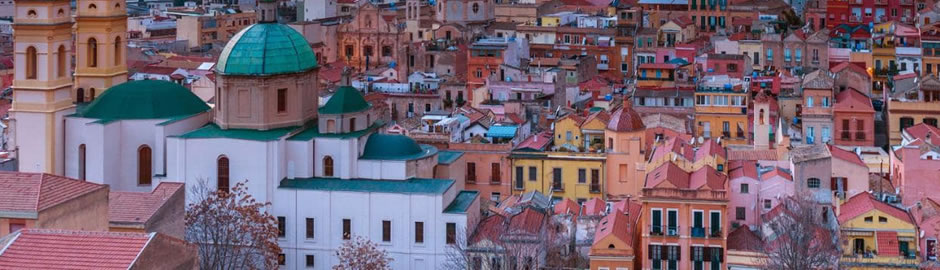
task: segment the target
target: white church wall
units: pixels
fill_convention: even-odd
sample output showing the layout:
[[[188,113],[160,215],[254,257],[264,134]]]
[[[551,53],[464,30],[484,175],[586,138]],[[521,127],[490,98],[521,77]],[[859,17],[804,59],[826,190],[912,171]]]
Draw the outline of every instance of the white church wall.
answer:
[[[323,138],[316,138],[314,147],[316,148],[314,169],[315,168],[317,177],[325,177],[322,164],[325,156],[330,155],[334,162],[333,177],[347,179],[355,177],[357,172],[358,150],[357,140],[353,139]]]
[[[248,193],[261,202],[270,200],[269,181],[276,181],[268,178],[269,171],[277,169],[270,162],[268,153],[270,147],[276,144],[268,142],[222,138],[202,139],[191,139],[169,138],[168,146],[170,172],[167,179],[184,182],[188,186],[198,185],[200,181],[205,181],[206,186],[211,189],[217,189],[217,159],[224,154],[229,160],[230,185],[246,180]],[[187,196],[187,201],[193,198]],[[187,195],[191,191],[187,190]]]
[[[359,160],[357,178],[376,179],[403,180],[408,178],[405,161],[383,160]]]
[[[167,169],[165,168],[167,165],[167,137],[172,136],[177,136],[199,128],[205,125],[209,122],[211,116],[209,112],[206,112],[183,119],[164,124],[158,124],[155,129],[156,147],[153,153],[160,153],[159,155],[155,155],[154,162],[154,170],[155,174],[167,175]],[[156,182],[154,186],[156,188]]]
[[[158,119],[154,120],[126,120],[118,121],[116,132],[106,132],[106,136],[114,138],[106,142],[112,143],[119,142],[120,149],[115,157],[117,158],[114,163],[109,164],[106,168],[117,170],[116,179],[107,179],[105,180],[116,184],[111,186],[111,190],[131,191],[148,192],[152,190],[152,185],[139,185],[138,181],[139,159],[138,150],[145,145],[151,149],[151,176],[159,173],[157,172],[155,164],[159,162],[162,168],[163,153],[164,149],[162,148],[163,142],[162,138],[156,138],[156,124],[167,120],[165,119]]]
[[[86,152],[86,175],[85,179],[97,183],[101,181],[100,176],[97,178],[90,178],[88,174],[92,167],[87,165],[88,159],[93,157],[100,159],[101,155],[95,155],[91,153],[93,151],[85,138],[90,129],[86,127],[87,123],[94,121],[93,119],[71,117],[66,119],[65,126],[66,132],[64,132],[65,136],[64,156],[65,160],[64,165],[64,176],[76,179],[80,179],[79,174],[79,166],[78,162],[79,156],[78,151],[80,144],[85,144]],[[96,164],[102,164],[99,160]],[[97,148],[101,148],[99,143]]]
[[[287,158],[288,164],[293,164],[294,173],[294,177],[301,178],[308,178],[314,176],[314,162],[313,158],[314,156],[313,149],[314,141],[312,140],[310,141],[286,141],[287,147]],[[290,176],[289,172],[285,174]],[[287,166],[289,170],[289,166]]]

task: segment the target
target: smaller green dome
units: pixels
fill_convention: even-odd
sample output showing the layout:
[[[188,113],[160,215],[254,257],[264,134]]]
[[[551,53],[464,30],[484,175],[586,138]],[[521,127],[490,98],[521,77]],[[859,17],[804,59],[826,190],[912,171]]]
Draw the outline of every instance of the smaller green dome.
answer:
[[[359,91],[352,87],[348,86],[342,86],[332,95],[325,105],[319,108],[318,112],[321,114],[336,114],[353,113],[363,111],[371,107],[371,105],[367,102]]]
[[[138,81],[130,81],[111,87],[92,102],[78,111],[75,116],[90,118],[115,120],[128,119],[163,119],[196,114],[210,110],[209,106],[189,90],[178,84],[161,80],[142,80]]]
[[[286,25],[275,23],[259,23],[247,27],[236,34],[226,45],[221,53],[216,66],[216,71],[224,75],[270,75],[292,73],[307,71],[317,66],[316,57],[307,41],[300,33]]]
[[[435,147],[427,145],[419,145],[416,141],[409,137],[402,135],[393,135],[376,133],[370,136],[366,144],[361,158],[369,160],[410,160],[423,158],[438,153]]]

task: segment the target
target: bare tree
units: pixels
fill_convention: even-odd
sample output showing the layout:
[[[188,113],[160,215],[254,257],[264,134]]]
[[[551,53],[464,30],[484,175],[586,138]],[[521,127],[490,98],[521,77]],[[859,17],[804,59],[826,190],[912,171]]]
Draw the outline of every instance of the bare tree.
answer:
[[[833,237],[837,235],[826,222],[828,218],[823,218],[823,214],[830,213],[819,210],[821,206],[811,201],[805,196],[797,196],[781,201],[781,212],[769,218],[763,228],[771,230],[770,235],[764,242],[763,249],[767,257],[764,263],[765,269],[778,270],[831,269],[838,265],[840,253],[838,243]]]
[[[512,228],[509,223],[510,219],[499,216],[490,216],[480,222],[480,225],[472,229],[472,233],[458,233],[454,243],[448,246],[443,269],[455,270],[470,269],[506,269],[510,270],[523,269],[539,269],[549,266],[546,257],[552,251],[556,251],[559,255],[567,239],[560,240],[554,235],[555,227],[548,216],[536,231],[528,231],[518,228]]]
[[[196,199],[187,206],[185,218],[187,228],[185,237],[187,241],[194,243],[198,246],[201,269],[272,269],[277,267],[281,250],[277,243],[278,231],[276,219],[266,211],[271,204],[258,202],[244,190],[246,181],[235,183],[230,192],[209,189],[203,181],[191,188],[191,195]]]
[[[380,270],[391,269],[390,264],[393,260],[385,250],[379,249],[375,243],[361,236],[355,236],[354,238],[343,243],[336,251],[336,255],[339,259],[339,263],[331,268],[334,270]]]

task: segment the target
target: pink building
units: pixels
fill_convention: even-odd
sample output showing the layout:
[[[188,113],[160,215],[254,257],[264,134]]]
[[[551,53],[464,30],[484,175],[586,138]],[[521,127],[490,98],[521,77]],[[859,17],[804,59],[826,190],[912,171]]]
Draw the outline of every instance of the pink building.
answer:
[[[736,78],[740,79],[744,77],[745,74],[750,76],[752,65],[750,65],[750,59],[747,55],[733,54],[722,54],[710,53],[707,57],[706,75],[727,75],[732,78]]]
[[[940,176],[940,148],[937,143],[940,143],[936,137],[940,134],[940,130],[923,123],[904,129],[902,145],[894,147],[890,153],[891,157],[891,170],[892,184],[899,189],[903,205],[909,207],[920,201],[925,197],[929,197],[935,201],[940,201]]]
[[[758,200],[760,188],[760,183],[757,171],[757,161],[733,161],[729,163],[729,171],[730,185],[729,204],[728,208],[734,213],[730,223],[740,225],[759,225],[758,216],[760,212],[758,205]]]
[[[487,144],[465,143],[449,144],[449,150],[454,151],[460,151],[464,153],[462,157],[466,170],[464,177],[465,189],[479,191],[482,198],[487,198],[494,202],[500,201],[511,195],[510,186],[510,161],[508,157],[511,149],[511,144]],[[457,182],[461,179],[455,179]]]
[[[940,203],[930,198],[924,198],[911,208],[911,213],[918,227],[924,233],[917,238],[918,246],[922,247],[918,255],[924,259],[926,268],[931,269],[935,269],[940,268],[940,262],[938,262],[938,249],[940,245],[938,242],[940,238]]]
[[[869,169],[866,164],[862,161],[858,154],[830,145],[828,145],[832,158],[832,172],[831,185],[833,190],[839,192],[838,195],[842,200],[852,197],[858,193],[867,192],[869,189]]]
[[[854,146],[874,146],[874,120],[875,112],[870,98],[858,91],[850,88],[840,92],[836,97],[836,102],[833,108],[833,123],[835,132],[834,137],[835,144],[839,145]]]
[[[768,213],[779,205],[781,201],[794,195],[795,193],[795,184],[789,171],[783,168],[775,167],[760,169],[760,181],[761,183],[758,196],[759,210],[762,215]]]

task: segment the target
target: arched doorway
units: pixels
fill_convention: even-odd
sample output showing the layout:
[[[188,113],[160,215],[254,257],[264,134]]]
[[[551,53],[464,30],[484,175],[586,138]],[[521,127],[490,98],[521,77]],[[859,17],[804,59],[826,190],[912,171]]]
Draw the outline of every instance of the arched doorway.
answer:
[[[333,176],[334,172],[334,164],[333,160],[331,156],[325,156],[323,159],[324,176],[331,177]]]
[[[230,174],[229,173],[229,160],[226,156],[222,155],[217,158],[217,190],[221,192],[228,192],[230,187],[229,178]]]
[[[152,151],[150,147],[146,145],[141,145],[138,150],[138,185],[151,185],[153,173],[152,172]]]

